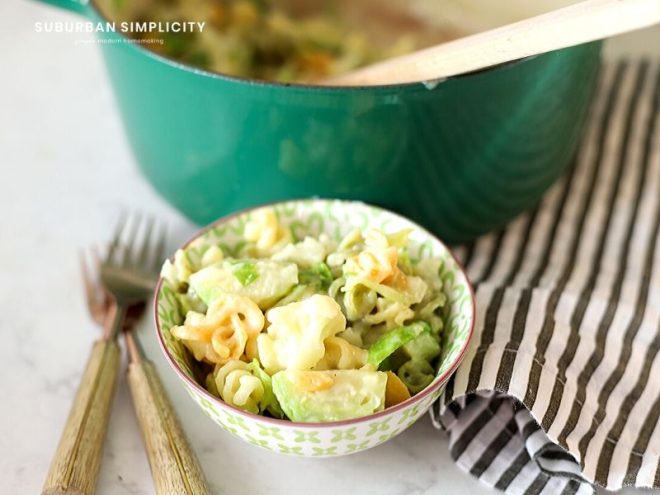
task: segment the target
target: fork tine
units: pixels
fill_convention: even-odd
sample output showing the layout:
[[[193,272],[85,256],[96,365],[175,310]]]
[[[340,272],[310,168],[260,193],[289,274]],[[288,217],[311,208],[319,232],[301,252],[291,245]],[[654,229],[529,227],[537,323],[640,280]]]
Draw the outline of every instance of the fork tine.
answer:
[[[151,266],[151,270],[157,274],[163,261],[163,257],[165,252],[166,236],[167,230],[165,225],[160,228],[160,233],[154,254]]]
[[[100,280],[100,275],[102,267],[103,262],[101,257],[100,250],[98,245],[95,244],[91,246],[90,250],[92,258],[94,271],[97,275],[97,280],[93,280],[94,284],[97,294],[97,303],[106,306],[110,304],[110,302],[107,293],[103,287]]]
[[[97,247],[93,246],[91,250],[94,268],[93,272],[90,271],[86,255],[82,249],[79,253],[79,263],[83,282],[85,301],[89,312],[93,320],[99,321],[99,311],[104,311],[104,307],[106,303],[104,295],[99,289],[99,284],[91,273],[98,273],[100,264]]]
[[[91,250],[92,256],[94,263],[94,267],[98,273],[101,267],[101,259],[100,252],[97,245],[92,245]]]
[[[147,223],[145,229],[143,243],[138,255],[137,262],[140,266],[144,266],[148,258],[151,236],[155,223],[155,217],[151,216],[147,218]]]
[[[92,280],[87,264],[84,252],[82,249],[79,253],[79,265],[83,281],[85,300],[86,298],[87,307],[90,308],[96,303],[96,295],[95,286]]]
[[[121,234],[124,229],[126,223],[127,217],[126,213],[123,209],[120,214],[113,238],[110,242],[108,252],[105,259],[105,263],[110,263],[112,260],[116,252],[120,242]]]
[[[141,214],[138,212],[133,215],[131,223],[129,235],[126,246],[126,250],[125,261],[128,265],[133,267],[137,266],[138,262],[138,255],[139,251],[136,248],[136,241],[138,237],[139,232],[142,221]]]

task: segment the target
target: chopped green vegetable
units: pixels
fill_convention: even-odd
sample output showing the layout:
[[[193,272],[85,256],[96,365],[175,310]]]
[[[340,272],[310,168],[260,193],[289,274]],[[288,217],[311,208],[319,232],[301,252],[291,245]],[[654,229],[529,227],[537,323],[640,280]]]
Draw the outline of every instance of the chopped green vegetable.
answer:
[[[375,371],[356,370],[306,371],[289,369],[276,373],[272,378],[273,390],[286,416],[293,421],[312,422],[325,422],[342,420],[365,416],[384,409],[385,392],[387,381],[386,373]]]
[[[317,285],[326,291],[333,281],[333,276],[330,269],[326,263],[321,262],[317,264],[310,269],[300,271],[299,276],[299,282],[303,285]]]
[[[259,276],[254,262],[250,261],[239,261],[232,265],[231,269],[234,275],[241,284],[241,285],[245,287],[249,285],[255,281]]]
[[[435,376],[435,371],[428,361],[418,359],[414,359],[407,362],[400,367],[397,374],[407,387],[412,394],[416,394],[430,384],[433,380]]]
[[[423,333],[413,340],[405,344],[402,349],[410,359],[418,359],[430,362],[440,354],[441,348],[437,339],[432,333]]]
[[[401,347],[419,336],[425,332],[430,333],[430,326],[425,322],[415,322],[409,325],[395,328],[380,337],[369,349],[368,363],[378,367],[388,357]]]
[[[394,368],[392,368],[392,363],[391,356],[388,356],[379,364],[378,369],[380,371],[390,371]]]
[[[312,295],[322,293],[326,293],[333,280],[332,274],[329,268],[325,263],[321,262],[312,268],[301,270],[298,275],[299,281],[299,285],[295,286],[291,291],[274,305],[276,307],[283,306],[294,302],[298,302]]]
[[[273,392],[272,379],[263,369],[257,359],[253,359],[248,365],[248,368],[253,375],[260,379],[264,388],[264,394],[260,404],[262,411],[266,410],[274,417],[279,418],[283,418],[283,412]]]

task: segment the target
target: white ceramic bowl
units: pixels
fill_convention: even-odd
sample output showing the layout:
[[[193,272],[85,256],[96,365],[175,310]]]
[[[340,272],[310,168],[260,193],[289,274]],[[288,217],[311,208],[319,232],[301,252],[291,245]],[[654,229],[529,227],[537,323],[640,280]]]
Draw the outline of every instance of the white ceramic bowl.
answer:
[[[429,257],[442,258],[440,273],[448,299],[442,342],[442,352],[436,377],[430,385],[410,399],[373,415],[349,420],[325,423],[301,423],[275,419],[249,413],[227,404],[207,391],[195,378],[192,365],[193,359],[185,348],[170,335],[169,329],[183,320],[171,287],[162,278],[158,283],[155,300],[156,327],[163,352],[192,398],[220,426],[232,434],[252,444],[281,453],[308,456],[328,457],[355,453],[378,445],[394,437],[417,421],[440,396],[447,381],[457,368],[463,357],[471,337],[475,314],[473,292],[465,275],[447,248],[430,233],[418,225],[392,212],[359,202],[315,199],[277,203],[267,207],[275,209],[281,223],[290,227],[296,240],[308,235],[317,236],[323,232],[337,241],[355,227],[362,229],[373,227],[389,232],[405,228],[414,228],[410,238],[410,255],[413,260]],[[231,247],[241,242],[244,227],[255,208],[223,218],[202,230],[183,247],[194,241]]]

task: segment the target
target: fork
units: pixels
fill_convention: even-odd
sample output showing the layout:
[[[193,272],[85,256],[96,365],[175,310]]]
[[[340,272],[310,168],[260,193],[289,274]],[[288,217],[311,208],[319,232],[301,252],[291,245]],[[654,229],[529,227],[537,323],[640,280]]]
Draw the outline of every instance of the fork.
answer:
[[[113,306],[114,302],[109,294],[103,287],[98,277],[98,273],[101,267],[101,260],[97,249],[93,246],[90,250],[92,261],[93,272],[88,268],[87,257],[85,253],[81,252],[79,258],[79,268],[83,284],[86,305],[91,318],[95,322],[105,331],[109,330],[107,327],[106,321],[114,310]],[[128,310],[124,323],[123,330],[126,331],[131,329],[140,319],[146,307],[145,303],[133,304]]]
[[[129,307],[123,330],[130,364],[128,374],[130,387],[143,436],[148,446],[153,475],[161,493],[173,493],[177,486],[176,472],[180,469],[180,465],[173,465],[171,456],[152,456],[156,451],[154,444],[166,438],[177,449],[180,459],[194,458],[187,471],[195,470],[198,479],[202,474],[178,424],[170,425],[163,429],[161,418],[171,418],[170,422],[175,421],[176,416],[160,383],[153,364],[148,361],[139,343],[133,336],[131,331],[135,322],[144,310],[145,304],[137,304]],[[93,320],[102,326],[108,313],[112,308],[113,302],[106,291],[92,278],[85,262],[81,258],[81,269],[88,308]],[[194,483],[189,481],[187,487],[182,476],[178,493],[190,488],[187,493],[208,493],[201,489],[193,492]],[[97,252],[92,252],[96,266],[101,267]],[[175,480],[167,481],[167,473],[175,473]],[[151,409],[150,404],[160,404]],[[156,424],[152,424],[151,418],[156,419]],[[169,461],[169,465],[163,465],[163,461]],[[160,432],[158,437],[154,432]],[[149,377],[149,382],[144,378]]]
[[[147,221],[141,247],[134,247],[141,222],[139,216],[134,219],[130,233],[126,228],[126,218],[122,216],[105,258],[100,264],[101,283],[112,297],[112,305],[89,307],[93,317],[99,319],[105,307],[104,336],[94,344],[59,444],[44,485],[43,495],[66,494],[94,494],[103,444],[106,434],[119,364],[118,332],[124,326],[128,310],[145,302],[151,293],[165,246],[165,236],[163,231],[152,249],[151,240],[154,224],[154,220]],[[187,443],[179,423],[152,364],[144,358],[138,362],[133,359],[129,367],[129,383],[148,452],[152,471],[159,493],[173,493],[202,494],[208,493],[199,464]],[[89,300],[93,290],[88,273],[84,272],[86,294]],[[120,245],[122,234],[129,236],[128,245],[124,250]],[[137,344],[130,338],[129,347],[137,348]],[[167,469],[176,466],[177,470]]]

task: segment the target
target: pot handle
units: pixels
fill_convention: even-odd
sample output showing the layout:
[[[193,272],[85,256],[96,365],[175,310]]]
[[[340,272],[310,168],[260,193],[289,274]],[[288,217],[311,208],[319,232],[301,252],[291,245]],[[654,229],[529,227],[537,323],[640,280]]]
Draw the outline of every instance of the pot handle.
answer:
[[[71,11],[86,17],[90,9],[89,0],[39,0],[40,2],[48,4],[67,10]]]

